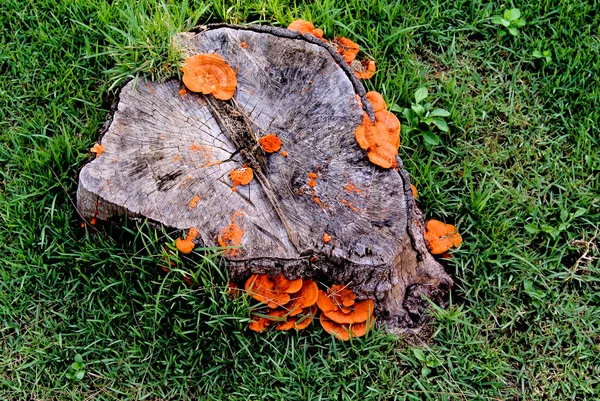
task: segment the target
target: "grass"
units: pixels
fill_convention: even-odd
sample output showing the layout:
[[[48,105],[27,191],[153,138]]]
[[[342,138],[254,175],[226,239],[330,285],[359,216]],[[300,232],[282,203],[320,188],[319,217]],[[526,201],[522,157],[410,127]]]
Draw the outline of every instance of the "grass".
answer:
[[[0,399],[131,399],[482,400],[600,400],[600,265],[595,237],[600,227],[600,57],[600,19],[595,2],[529,1],[505,5],[518,7],[528,23],[517,37],[499,37],[490,17],[501,14],[503,4],[477,1],[427,2],[386,0],[298,2],[275,0],[188,2],[72,0],[4,0],[0,5],[0,341]],[[216,258],[199,253],[180,261],[168,275],[160,270],[163,243],[176,234],[133,223],[100,231],[82,228],[73,204],[79,170],[105,119],[116,85],[129,77],[144,73],[158,79],[177,72],[178,55],[169,46],[171,34],[190,28],[198,21],[257,22],[284,26],[295,17],[310,19],[327,34],[352,37],[378,64],[378,73],[366,85],[383,93],[389,103],[409,108],[415,89],[427,86],[436,105],[451,111],[449,135],[439,133],[443,143],[432,148],[416,132],[404,136],[400,154],[420,193],[419,203],[426,215],[458,224],[464,238],[463,246],[444,262],[456,281],[449,308],[435,312],[431,340],[417,344],[377,331],[350,344],[336,342],[316,328],[304,332],[257,335],[247,330],[248,310],[244,300],[232,300],[226,295],[227,273]],[[552,62],[532,56],[536,51],[551,50]],[[198,285],[188,286],[182,278],[185,271]],[[84,362],[72,365],[80,354]]]

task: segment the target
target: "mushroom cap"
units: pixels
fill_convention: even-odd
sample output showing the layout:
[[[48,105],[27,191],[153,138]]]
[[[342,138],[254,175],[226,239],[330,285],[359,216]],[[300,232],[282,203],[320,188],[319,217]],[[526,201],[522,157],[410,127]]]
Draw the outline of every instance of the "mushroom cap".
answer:
[[[185,239],[177,238],[175,243],[176,247],[181,253],[188,254],[192,252],[195,246],[195,244],[190,240]]]
[[[317,309],[313,306],[302,310],[302,313],[295,316],[288,316],[287,321],[277,324],[276,330],[281,330],[279,331],[288,330],[294,328],[297,330],[301,330],[309,326],[313,319],[316,314]]]
[[[222,100],[228,100],[233,97],[237,84],[236,72],[217,54],[203,53],[205,54],[197,54],[186,59],[182,67],[183,75],[182,79],[185,86],[190,90],[194,92],[200,92],[206,95],[211,94],[217,99]]]
[[[356,57],[360,49],[359,45],[355,43],[351,40],[347,38],[343,37],[334,37],[332,42],[336,48],[337,52],[343,57],[346,63],[350,64]]]
[[[229,176],[234,186],[241,185],[243,186],[248,184],[252,181],[253,177],[253,169],[246,167],[236,169],[229,171]]]
[[[387,108],[386,103],[382,95],[379,93],[375,91],[369,91],[366,95],[367,99],[371,102],[373,109],[375,113],[379,111],[386,110]]]
[[[431,219],[426,222],[426,230],[424,236],[426,242],[432,254],[441,254],[453,247],[458,247],[462,242],[462,237],[457,231],[454,225],[447,224],[437,220]]]
[[[414,198],[418,198],[418,192],[416,186],[412,184],[410,184],[412,193]]]
[[[344,300],[335,296],[335,293],[328,294],[321,290],[319,290],[317,305],[321,310],[323,315],[335,322],[339,324],[347,324],[360,323],[367,320],[372,316],[374,308],[374,300],[366,300],[358,302],[352,302],[352,304],[347,307],[341,306],[344,304]]]
[[[320,319],[320,323],[327,333],[332,334],[338,339],[344,341],[348,341],[352,337],[363,337],[369,329],[373,326],[374,320],[372,317],[365,322],[353,324],[339,324],[329,318],[325,315],[321,313]]]
[[[401,126],[400,122],[396,116],[392,113],[386,110],[382,110],[375,113],[375,118],[377,122],[384,124],[388,131],[389,135],[389,142],[398,150],[400,143],[400,134]]]
[[[290,30],[297,31],[303,34],[311,33],[314,35],[313,31],[315,28],[312,22],[300,19],[292,21],[288,26],[289,31]],[[321,33],[322,35],[322,30]]]
[[[376,71],[376,65],[374,60],[370,60],[366,59],[359,62],[353,61],[352,66],[356,76],[359,79],[369,79],[373,76]]]
[[[269,134],[259,138],[259,143],[263,150],[268,153],[273,153],[279,151],[282,145],[282,142],[279,137],[273,134]]]
[[[245,289],[250,296],[258,301],[266,304],[273,309],[286,304],[290,301],[290,293],[298,292],[302,287],[302,279],[288,280],[282,275],[271,278],[266,274],[254,274],[245,282]]]
[[[97,143],[96,142],[90,150],[91,153],[96,153],[96,157],[99,157],[104,151],[104,146],[100,144]]]
[[[294,316],[298,314],[302,313],[303,309],[313,306],[317,302],[318,296],[318,287],[316,283],[311,279],[304,280],[300,291],[295,294],[292,298],[290,303],[287,307],[291,316]]]

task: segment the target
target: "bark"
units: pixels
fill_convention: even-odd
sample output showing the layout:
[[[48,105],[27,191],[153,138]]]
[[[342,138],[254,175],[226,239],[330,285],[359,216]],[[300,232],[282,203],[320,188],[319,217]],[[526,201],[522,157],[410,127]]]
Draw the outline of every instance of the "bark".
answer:
[[[197,227],[200,232],[199,242],[210,247],[218,246],[218,237],[232,221],[244,231],[241,247],[224,252],[233,279],[242,281],[252,273],[285,274],[288,278],[313,277],[326,284],[345,283],[362,298],[376,299],[378,321],[395,330],[417,329],[426,321],[427,297],[440,305],[453,282],[442,267],[428,252],[423,237],[424,223],[411,192],[408,175],[398,157],[398,170],[379,168],[370,163],[355,141],[354,130],[361,124],[363,109],[373,116],[363,86],[333,48],[313,37],[278,28],[253,26],[247,27],[218,25],[181,35],[178,40],[188,54],[217,52],[237,71],[238,83],[233,100],[223,101],[197,94],[181,94],[182,84],[175,79],[164,82],[132,81],[122,88],[116,109],[101,140],[106,150],[82,169],[79,179],[78,208],[84,216],[110,221],[124,216],[148,218],[169,227],[181,229]],[[228,172],[245,165],[254,169],[255,178],[248,186],[239,186],[233,191]],[[289,157],[283,157],[281,153],[265,154],[258,144],[258,137],[276,133]],[[308,185],[311,171],[318,175],[314,188]],[[329,243],[322,240],[325,233],[333,237]]]

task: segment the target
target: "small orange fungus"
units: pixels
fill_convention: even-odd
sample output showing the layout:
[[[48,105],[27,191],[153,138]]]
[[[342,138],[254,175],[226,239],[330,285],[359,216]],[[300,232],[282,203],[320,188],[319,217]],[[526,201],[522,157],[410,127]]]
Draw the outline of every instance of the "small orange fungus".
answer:
[[[183,74],[183,82],[190,91],[196,92],[200,92],[206,95],[211,94],[217,99],[222,100],[228,100],[233,97],[237,84],[236,72],[217,54],[206,54],[198,54],[187,58],[184,63],[182,68]]]
[[[260,138],[259,141],[260,145],[265,152],[269,153],[273,153],[279,151],[282,145],[282,142],[279,137],[273,134],[269,134]]]
[[[236,211],[231,218],[230,224],[223,229],[218,235],[217,239],[218,243],[221,247],[230,247],[234,246],[239,247],[242,243],[244,232],[236,222],[236,218],[242,218],[242,212]],[[229,249],[224,251],[224,255],[229,256],[237,256],[241,251],[238,249]]]
[[[360,337],[365,335],[368,329],[372,327],[374,320],[373,314],[374,306],[374,300],[356,301],[356,295],[344,285],[334,284],[327,292],[319,290],[317,304],[321,312],[320,322],[322,326],[328,333],[332,334],[338,339],[346,341],[353,337]]]
[[[198,196],[193,197],[191,201],[189,202],[189,206],[192,210],[193,209],[197,207],[197,204],[201,198],[197,195]]]
[[[282,151],[281,154],[283,157],[288,157],[288,152],[284,151]]]
[[[369,79],[373,76],[376,71],[376,65],[374,60],[365,59],[361,61],[354,60],[351,64],[352,69],[353,69],[355,74],[358,79]]]
[[[293,280],[288,280],[281,274],[275,277],[271,277],[265,274],[254,274],[245,282],[245,288],[249,295],[260,302],[267,304],[271,308],[276,308],[287,304],[291,299],[290,295],[301,290],[303,282],[301,278]]]
[[[320,317],[320,322],[322,326],[327,333],[332,334],[338,339],[344,341],[348,341],[352,337],[361,337],[365,335],[368,330],[372,328],[375,319],[372,317],[365,322],[352,324],[339,324],[330,319],[322,313]]]
[[[355,43],[349,39],[344,37],[335,37],[332,42],[332,44],[336,50],[338,54],[340,54],[349,65],[356,57],[359,51],[359,45]]]
[[[310,307],[316,304],[318,297],[318,288],[316,283],[312,279],[308,279],[303,281],[300,291],[292,296],[290,303],[284,307],[289,311],[290,316],[294,316],[302,312],[306,308]]]
[[[328,243],[330,242],[332,238],[330,234],[324,233],[323,236],[323,241],[324,243]]]
[[[231,179],[233,186],[232,190],[235,191],[237,186],[239,185],[243,186],[247,185],[252,181],[253,177],[253,169],[246,167],[235,169],[229,172],[230,181]]]
[[[187,235],[185,239],[178,238],[176,241],[176,246],[179,251],[185,254],[191,253],[195,245],[193,241],[199,234],[198,228],[193,227],[188,230]]]
[[[373,108],[373,111],[376,112],[384,110],[388,109],[387,108],[386,102],[381,94],[375,91],[369,91],[371,92],[367,92],[366,96],[367,98],[370,102]]]
[[[418,192],[416,187],[412,184],[410,184],[412,193],[414,198],[418,198]]]
[[[424,236],[431,253],[435,255],[442,254],[451,248],[459,246],[462,242],[462,237],[457,231],[455,225],[446,224],[437,220],[432,219],[427,221],[426,226],[426,230]]]
[[[93,146],[90,150],[91,153],[95,153],[97,158],[98,157],[104,152],[104,146],[97,143],[93,145]]]
[[[291,22],[287,29],[299,32],[303,34],[311,34],[318,38],[323,39],[324,32],[320,29],[314,27],[313,23],[301,19]]]
[[[344,285],[334,284],[327,292],[320,290],[318,297],[317,304],[322,313],[335,322],[341,324],[351,324],[364,322],[371,318],[374,310],[374,300],[355,301],[356,295]]]
[[[245,42],[241,42],[240,46],[243,48],[247,48],[247,43]]]
[[[400,142],[400,123],[395,115],[386,110],[386,105],[382,96],[378,92],[370,91],[366,96],[371,103],[375,113],[375,122],[373,123],[365,112],[362,125],[356,128],[355,133],[355,137],[360,147],[368,151],[368,157],[371,162],[383,168],[387,168],[396,167],[396,158]]]

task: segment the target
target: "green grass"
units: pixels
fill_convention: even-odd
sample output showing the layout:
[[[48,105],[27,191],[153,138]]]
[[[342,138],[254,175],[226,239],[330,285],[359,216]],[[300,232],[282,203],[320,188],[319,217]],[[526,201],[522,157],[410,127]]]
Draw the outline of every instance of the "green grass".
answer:
[[[532,1],[505,5],[520,8],[527,23],[518,37],[499,37],[490,17],[502,13],[502,3],[370,0],[291,2],[287,0],[193,2],[71,0],[5,0],[0,3],[0,387],[0,399],[121,399],[464,400],[600,400],[600,268],[597,240],[589,244],[588,260],[577,261],[600,228],[600,19],[597,2]],[[216,258],[196,254],[180,261],[168,275],[160,270],[164,242],[176,235],[133,223],[100,231],[82,228],[73,204],[78,172],[104,121],[113,95],[109,88],[138,73],[159,79],[177,72],[178,54],[169,45],[172,33],[191,28],[197,21],[257,22],[284,26],[297,16],[311,20],[329,36],[344,35],[354,39],[378,64],[378,73],[366,85],[383,93],[389,103],[409,108],[415,89],[427,85],[436,105],[450,111],[451,130],[434,149],[426,146],[417,132],[402,137],[401,155],[420,193],[419,203],[426,216],[457,223],[465,241],[445,264],[457,282],[449,309],[436,312],[430,341],[416,344],[378,331],[349,344],[336,342],[315,327],[300,333],[271,333],[260,335],[247,331],[248,308],[244,300],[230,300],[226,292],[227,274]],[[68,378],[77,372],[71,367],[78,353],[83,359],[83,379]],[[552,64],[532,56],[534,50],[551,50]],[[187,286],[182,273],[190,273],[198,286]]]

